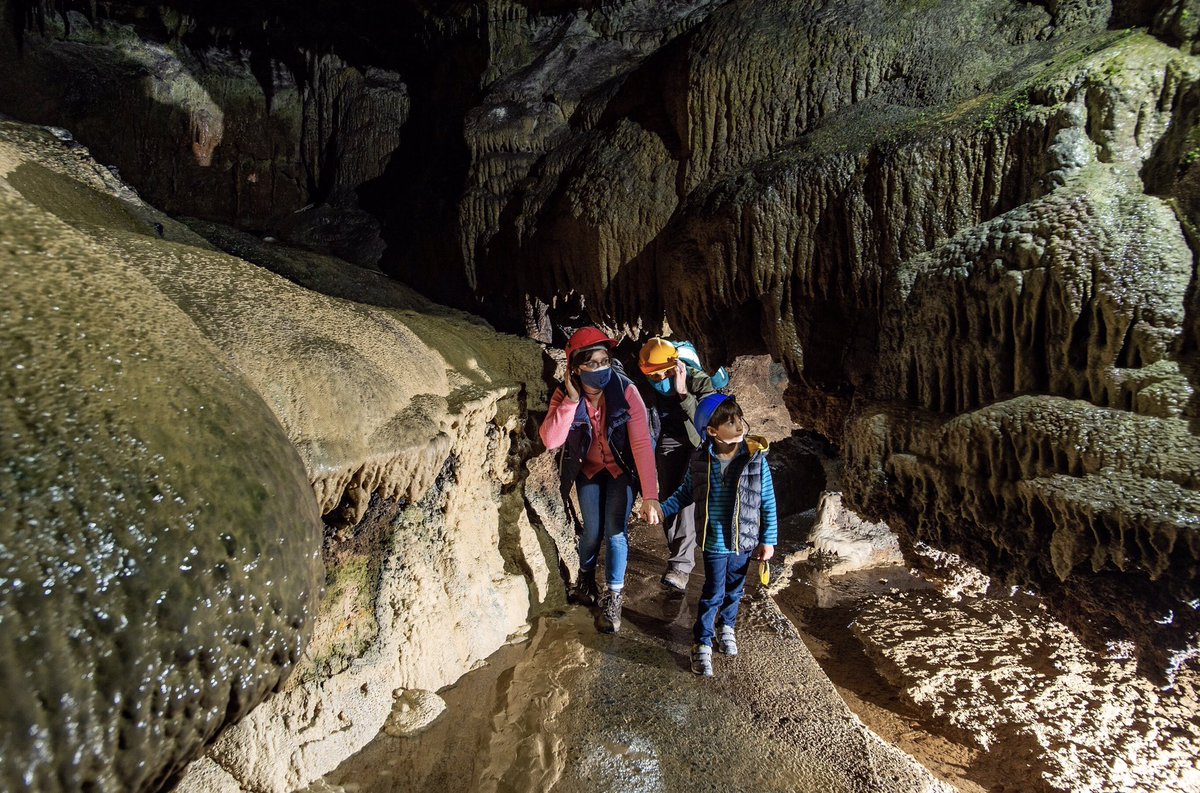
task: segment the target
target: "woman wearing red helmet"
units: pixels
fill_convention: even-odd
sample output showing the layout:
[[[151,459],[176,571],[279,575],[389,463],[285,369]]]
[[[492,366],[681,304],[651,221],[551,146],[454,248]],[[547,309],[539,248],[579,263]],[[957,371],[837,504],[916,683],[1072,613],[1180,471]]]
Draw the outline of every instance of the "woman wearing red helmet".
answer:
[[[539,433],[547,449],[564,448],[560,468],[562,494],[565,501],[573,484],[581,507],[583,528],[578,540],[580,564],[578,581],[572,593],[574,600],[589,605],[596,602],[598,591],[595,576],[601,537],[605,539],[607,591],[601,599],[597,625],[602,632],[616,632],[620,629],[624,579],[628,553],[628,522],[636,488],[640,487],[646,507],[657,504],[658,494],[654,455],[645,405],[633,382],[612,368],[611,351],[616,342],[592,326],[577,330],[566,344],[567,376],[563,385],[556,389]]]

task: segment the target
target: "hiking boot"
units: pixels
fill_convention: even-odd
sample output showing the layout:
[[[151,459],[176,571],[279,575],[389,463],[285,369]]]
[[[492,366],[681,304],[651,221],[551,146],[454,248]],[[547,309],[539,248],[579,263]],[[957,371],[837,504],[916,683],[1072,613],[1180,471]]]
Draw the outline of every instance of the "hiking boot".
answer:
[[[621,609],[623,597],[623,591],[609,591],[600,599],[599,612],[596,618],[597,629],[603,633],[615,633],[620,630],[621,622]]]
[[[712,661],[712,648],[708,646],[698,644],[692,646],[691,661],[691,671],[696,674],[707,677],[711,677],[714,675]]]
[[[717,648],[719,652],[731,657],[736,656],[738,652],[734,628],[729,625],[721,625],[718,631],[717,638]]]
[[[682,592],[686,591],[688,576],[687,574],[673,567],[668,569],[661,579],[661,583],[665,586],[678,592]]]
[[[596,580],[595,569],[588,571],[580,571],[577,581],[570,593],[570,602],[590,607],[596,604],[599,592]]]

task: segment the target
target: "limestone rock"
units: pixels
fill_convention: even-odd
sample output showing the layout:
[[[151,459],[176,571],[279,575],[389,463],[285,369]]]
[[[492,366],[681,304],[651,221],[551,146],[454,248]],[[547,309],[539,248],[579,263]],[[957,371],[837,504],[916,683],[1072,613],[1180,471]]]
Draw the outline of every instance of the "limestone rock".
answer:
[[[840,493],[827,491],[822,493],[817,509],[817,519],[807,539],[815,551],[836,557],[832,566],[828,570],[828,575],[838,575],[847,572],[877,567],[903,564],[904,560],[897,538],[885,524],[868,522],[845,506]]]
[[[433,691],[413,690],[394,691],[393,697],[395,701],[392,712],[384,726],[384,733],[396,737],[415,734],[429,725],[446,709],[446,702]]]
[[[944,725],[958,740],[988,752],[1010,746],[1022,774],[1034,769],[1049,789],[1078,791],[1151,790],[1178,793],[1192,790],[1200,780],[1193,753],[1200,736],[1195,716],[1198,690],[1193,670],[1163,689],[1139,675],[1130,644],[1114,643],[1097,650],[1084,645],[1062,623],[1011,598],[967,596],[951,604],[929,590],[885,596],[872,603],[856,618],[853,629],[884,673],[903,688],[913,703]]]
[[[83,8],[40,8],[36,24],[0,36],[0,60],[10,77],[0,87],[0,108],[25,121],[60,125],[88,143],[101,161],[115,165],[151,203],[166,211],[256,229],[266,229],[361,263],[376,262],[382,250],[377,223],[361,214],[354,190],[383,174],[408,114],[410,97],[397,73],[378,67],[356,67],[327,52],[292,51],[286,60],[264,49],[215,47],[193,18],[182,16],[165,5],[148,15],[143,10],[112,5],[100,16]]]
[[[0,787],[17,790],[153,790],[174,779],[226,723],[239,719],[281,683],[297,661],[314,621],[320,585],[319,514],[302,462],[270,410],[244,377],[137,265],[135,251],[161,245],[152,224],[163,217],[126,198],[110,173],[44,131],[2,122],[0,131],[0,264],[5,288],[0,296],[0,335],[9,354],[0,388],[0,490],[0,669],[8,702],[3,712],[4,749],[0,754]]]
[[[1192,601],[1200,509],[1196,494],[1200,447],[1185,418],[1193,409],[1193,385],[1176,357],[1192,263],[1172,213],[1111,168],[1095,164],[1049,195],[953,239],[914,269],[904,290],[910,299],[894,303],[884,324],[883,369],[875,391],[889,403],[919,406],[916,411],[865,405],[847,432],[847,481],[872,513],[900,515],[915,536],[989,562],[989,569],[1051,587],[1081,585],[1116,569],[1141,582],[1138,597],[1088,610],[1088,621],[1121,624],[1139,634],[1175,633],[1150,642],[1187,643],[1195,627],[1186,607],[1172,627],[1162,628],[1146,616],[1172,610],[1160,596],[1145,593],[1150,581],[1171,598]],[[1062,396],[1004,396],[1033,391]],[[1131,606],[1147,597],[1149,613]],[[1097,603],[1097,591],[1079,597]]]
[[[244,235],[204,228],[222,247],[240,247],[292,280],[220,251],[193,231],[148,207],[87,155],[43,131],[5,123],[2,153],[13,306],[5,333],[25,357],[9,377],[52,375],[49,391],[14,391],[21,438],[61,437],[54,464],[37,454],[5,450],[6,465],[30,466],[65,481],[31,489],[32,474],[9,468],[23,482],[5,488],[43,505],[27,516],[47,528],[13,563],[39,565],[64,553],[64,563],[41,575],[11,572],[19,580],[78,599],[82,625],[70,630],[71,608],[44,641],[71,642],[130,658],[131,691],[121,687],[123,667],[98,666],[104,697],[83,697],[89,676],[66,664],[81,715],[76,733],[107,759],[72,767],[75,748],[51,742],[4,752],[15,781],[29,771],[119,789],[151,789],[176,776],[231,717],[242,720],[220,736],[184,789],[294,789],[333,767],[380,731],[396,688],[438,689],[486,657],[523,625],[531,610],[555,598],[553,544],[522,516],[519,463],[530,452],[522,434],[526,409],[545,410],[541,350],[534,344],[497,334],[482,322],[421,299],[367,271],[315,254],[293,253]],[[48,734],[73,729],[71,717],[41,718],[33,705],[12,711],[16,723],[45,723]],[[94,518],[91,495],[79,489],[82,513],[70,521],[72,471],[101,488]],[[14,268],[45,250],[54,293]],[[316,605],[322,547],[317,516],[326,516],[327,599]],[[44,629],[21,621],[6,637],[16,644],[41,643]],[[295,283],[338,284],[337,294],[370,298],[371,304],[320,294]],[[70,297],[76,281],[91,289],[87,305],[112,307],[80,316],[83,296]],[[68,354],[65,360],[38,343],[37,328]],[[82,366],[83,390],[68,391],[71,366]],[[147,613],[102,597],[106,586]],[[379,506],[370,531],[358,528],[373,503]],[[38,645],[42,653],[71,659],[71,650]],[[107,456],[86,461],[87,438]],[[284,690],[246,714],[271,688]],[[302,639],[315,628],[317,634],[301,656]],[[5,663],[6,674],[24,674],[21,665]],[[3,513],[25,524],[25,509]],[[13,689],[39,691],[21,679]],[[22,600],[20,614],[39,613]]]
[[[788,383],[786,370],[767,355],[743,356],[736,359],[727,367],[730,377],[726,390],[735,396],[753,433],[764,436],[772,445],[772,454],[776,454],[778,442],[791,436],[798,427],[793,421],[784,403],[784,397]]]

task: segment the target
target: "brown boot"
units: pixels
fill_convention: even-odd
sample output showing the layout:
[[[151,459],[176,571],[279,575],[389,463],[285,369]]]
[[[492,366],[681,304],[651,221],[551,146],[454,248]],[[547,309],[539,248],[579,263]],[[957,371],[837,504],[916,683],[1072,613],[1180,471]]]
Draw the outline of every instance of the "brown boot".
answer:
[[[669,567],[660,580],[664,586],[676,592],[682,593],[686,591],[688,579],[688,575],[677,568]]]
[[[590,607],[596,604],[599,593],[596,581],[595,569],[587,571],[580,571],[577,581],[570,593],[569,598],[571,602]]]

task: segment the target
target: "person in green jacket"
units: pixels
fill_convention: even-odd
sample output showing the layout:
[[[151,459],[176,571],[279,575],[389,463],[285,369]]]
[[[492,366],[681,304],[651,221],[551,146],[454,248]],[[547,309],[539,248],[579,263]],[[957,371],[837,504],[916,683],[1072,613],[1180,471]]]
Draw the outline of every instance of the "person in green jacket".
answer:
[[[661,426],[661,433],[654,451],[660,492],[672,493],[683,480],[691,455],[704,439],[693,426],[698,400],[717,391],[711,379],[703,370],[689,365],[681,358],[675,345],[664,339],[655,336],[644,344],[639,354],[639,368],[653,387],[646,397],[648,407],[657,413]],[[663,523],[669,558],[661,581],[664,586],[679,592],[685,591],[689,577],[695,566],[696,534],[694,505],[690,505]]]

